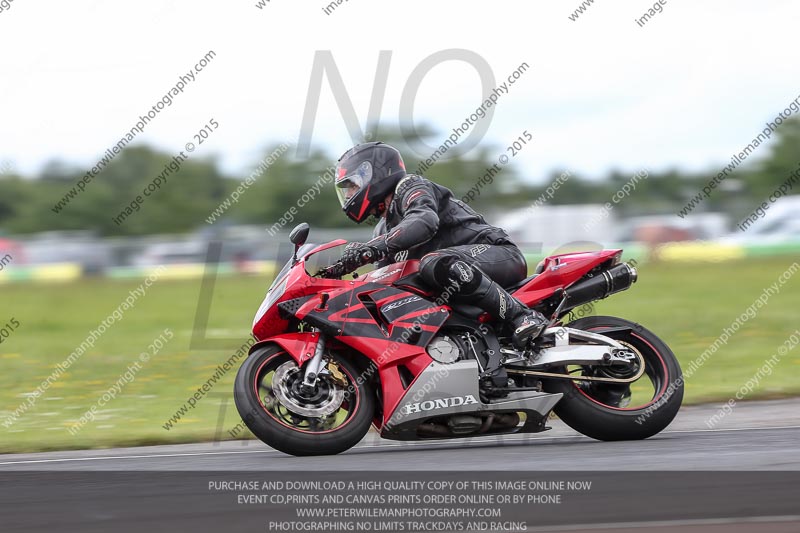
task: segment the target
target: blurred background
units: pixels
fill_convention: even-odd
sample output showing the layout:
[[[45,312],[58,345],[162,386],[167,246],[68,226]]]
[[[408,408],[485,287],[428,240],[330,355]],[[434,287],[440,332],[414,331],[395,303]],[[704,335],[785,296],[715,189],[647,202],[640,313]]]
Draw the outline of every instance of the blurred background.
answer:
[[[184,403],[248,337],[253,317],[275,273],[287,258],[287,232],[302,220],[312,225],[311,242],[368,239],[372,227],[352,225],[341,211],[332,185],[321,178],[342,152],[364,137],[397,145],[411,171],[450,135],[485,98],[473,64],[449,60],[431,69],[415,98],[412,124],[396,118],[411,71],[434,53],[455,48],[475,51],[497,87],[524,61],[531,66],[480,124],[485,130],[422,172],[507,230],[525,252],[531,272],[543,256],[575,249],[624,248],[624,258],[638,261],[640,282],[585,312],[616,315],[640,322],[667,340],[686,369],[800,257],[800,183],[794,182],[774,203],[768,198],[791,178],[800,163],[800,120],[793,113],[706,197],[685,208],[800,92],[800,79],[786,58],[800,11],[788,1],[761,7],[738,1],[710,6],[670,5],[643,29],[632,21],[642,8],[630,1],[595,6],[576,22],[559,6],[513,5],[527,16],[513,17],[470,0],[458,4],[467,26],[480,23],[481,38],[438,25],[453,9],[414,1],[394,15],[396,25],[428,33],[429,41],[401,40],[372,26],[381,7],[350,1],[328,16],[313,7],[275,3],[267,15],[251,5],[237,6],[223,16],[237,22],[220,27],[216,4],[178,1],[122,7],[82,0],[68,8],[56,2],[18,2],[0,17],[0,117],[0,325],[0,423],[35,395],[36,403],[1,429],[0,452],[223,439],[239,421],[229,401],[234,372],[226,373],[195,406],[175,418]],[[687,403],[728,400],[798,327],[800,287],[789,275],[773,296],[687,382]],[[64,206],[56,208],[98,159],[211,48],[218,55],[153,123]],[[219,119],[220,129],[121,225],[113,221],[164,169],[209,117]],[[159,280],[41,396],[33,392],[150,274]],[[167,327],[176,334],[76,435],[67,432]],[[746,399],[785,397],[800,394],[800,357],[791,351]],[[331,51],[362,130],[346,124],[347,106],[329,68],[315,97],[313,80],[319,51]],[[369,117],[380,49],[394,54],[382,114]],[[761,53],[731,27],[770,41],[770,53]],[[55,49],[39,44],[31,27],[65,44]],[[192,8],[193,25],[183,27],[180,43],[169,37]],[[334,23],[360,31],[343,31],[333,50],[328,38]],[[60,24],[75,8],[88,13],[68,28]],[[302,40],[280,20],[303,19]],[[511,161],[487,178],[487,172],[505,154]],[[128,48],[95,46],[103,41],[136,43]],[[301,133],[306,112],[313,117],[313,131]],[[291,149],[263,164],[284,142]],[[316,187],[314,198],[298,207],[298,200]],[[282,54],[288,39],[303,41]]]
[[[25,176],[15,172],[13,162],[6,162],[0,181],[0,256],[14,265],[0,273],[0,283],[30,280],[73,280],[90,277],[137,277],[157,265],[167,265],[174,276],[199,276],[211,242],[223,242],[221,263],[237,272],[272,272],[289,230],[302,220],[311,224],[316,243],[342,237],[352,241],[371,237],[371,224],[354,225],[342,214],[327,170],[341,154],[319,148],[303,159],[276,143],[264,148],[262,164],[234,176],[223,171],[212,157],[185,163],[166,185],[118,224],[113,221],[173,158],[170,154],[147,144],[127,148],[92,182],[64,206],[56,206],[86,173],[81,167],[57,160],[48,162],[37,175]],[[748,256],[792,255],[800,250],[800,178],[791,176],[800,169],[800,118],[791,118],[781,126],[756,163],[744,165],[711,189],[706,186],[722,168],[705,172],[655,171],[644,167],[632,172],[613,170],[602,176],[587,176],[565,167],[532,176],[531,171],[514,163],[498,165],[498,156],[512,154],[508,147],[489,141],[462,154],[453,149],[422,174],[448,188],[495,224],[503,226],[534,261],[564,246],[622,246],[636,259],[716,261]],[[395,145],[404,153],[409,172],[419,168],[422,161],[410,146],[421,140],[429,144],[445,135],[430,125],[416,129],[428,134],[413,138],[396,127],[369,126],[370,137]],[[755,213],[764,201],[769,205]],[[540,132],[529,143],[536,144]],[[703,187],[712,194],[702,196]]]

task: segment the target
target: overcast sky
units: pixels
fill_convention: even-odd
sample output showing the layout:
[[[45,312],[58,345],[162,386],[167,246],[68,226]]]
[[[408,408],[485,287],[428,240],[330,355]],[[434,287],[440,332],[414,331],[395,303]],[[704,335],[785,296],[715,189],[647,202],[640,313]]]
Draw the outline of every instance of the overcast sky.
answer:
[[[149,0],[134,2],[15,0],[0,15],[0,161],[11,160],[24,174],[38,171],[45,162],[57,158],[84,168],[91,165],[211,49],[216,57],[136,139],[176,154],[211,117],[221,125],[195,155],[216,156],[227,173],[242,173],[255,164],[267,143],[298,140],[316,51],[331,50],[362,125],[366,122],[380,50],[393,51],[381,117],[389,123],[398,121],[401,94],[412,71],[429,55],[451,48],[470,50],[487,61],[498,84],[523,61],[531,67],[498,103],[482,143],[493,145],[497,155],[526,129],[535,137],[516,160],[519,173],[536,182],[558,167],[598,177],[614,167],[627,172],[673,168],[715,171],[800,93],[800,74],[795,57],[800,4],[788,0],[767,2],[668,0],[661,13],[641,27],[634,21],[653,3],[629,0],[598,0],[574,22],[567,17],[580,3],[576,0],[481,2],[470,0],[348,0],[327,16],[322,10],[327,0],[271,0],[262,10],[255,7],[257,1]],[[414,101],[414,121],[439,128],[442,139],[482,102],[481,80],[474,66],[462,61],[448,61],[430,70]],[[312,142],[335,156],[353,144],[326,79],[316,117]]]

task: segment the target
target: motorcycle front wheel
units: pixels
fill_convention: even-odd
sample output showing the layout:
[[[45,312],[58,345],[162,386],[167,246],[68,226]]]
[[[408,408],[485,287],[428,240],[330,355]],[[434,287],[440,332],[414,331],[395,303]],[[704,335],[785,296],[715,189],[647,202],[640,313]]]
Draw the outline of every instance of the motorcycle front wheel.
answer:
[[[329,373],[319,376],[314,390],[307,390],[302,387],[304,373],[292,357],[278,345],[268,344],[254,351],[241,366],[236,376],[234,395],[235,403],[242,420],[254,435],[273,448],[291,455],[300,456],[339,454],[357,444],[369,430],[376,407],[375,395],[366,379],[357,379],[359,373],[355,365],[345,359],[328,362]]]

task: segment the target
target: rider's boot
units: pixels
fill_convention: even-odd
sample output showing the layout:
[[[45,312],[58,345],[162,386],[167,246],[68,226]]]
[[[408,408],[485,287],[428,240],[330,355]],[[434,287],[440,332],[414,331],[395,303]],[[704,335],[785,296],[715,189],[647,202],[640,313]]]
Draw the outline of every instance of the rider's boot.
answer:
[[[521,303],[498,284],[492,280],[479,269],[461,260],[456,260],[450,267],[450,277],[459,284],[458,301],[481,308],[492,316],[495,320],[510,323],[513,329],[512,342],[516,349],[523,349],[544,330],[548,322],[545,316]]]

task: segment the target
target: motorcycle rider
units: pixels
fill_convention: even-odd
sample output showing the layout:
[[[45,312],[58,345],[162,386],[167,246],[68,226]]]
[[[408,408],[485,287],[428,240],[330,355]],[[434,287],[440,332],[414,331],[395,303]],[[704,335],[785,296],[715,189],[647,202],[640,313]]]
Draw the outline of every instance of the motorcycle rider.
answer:
[[[455,291],[451,297],[455,302],[476,306],[488,313],[496,320],[510,323],[513,329],[512,344],[521,350],[545,328],[547,320],[542,314],[529,308],[510,295],[503,287],[515,284],[526,277],[527,267],[525,257],[503,229],[487,224],[483,217],[463,202],[455,198],[450,190],[421,176],[407,173],[400,152],[384,142],[369,142],[352,147],[339,158],[336,170],[335,187],[344,212],[356,223],[361,223],[371,215],[380,217],[371,240],[365,243],[350,242],[340,260],[349,273],[369,262],[377,261],[387,264],[404,259],[420,259],[419,272],[424,281],[432,288],[454,287]]]

